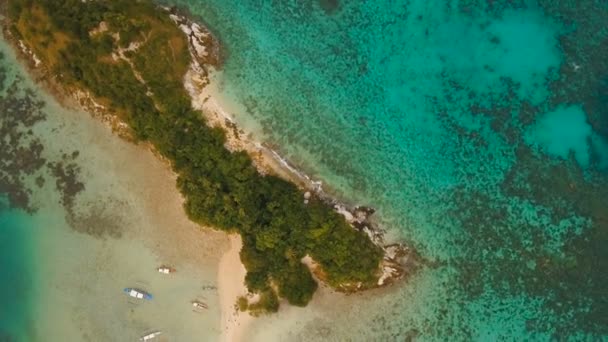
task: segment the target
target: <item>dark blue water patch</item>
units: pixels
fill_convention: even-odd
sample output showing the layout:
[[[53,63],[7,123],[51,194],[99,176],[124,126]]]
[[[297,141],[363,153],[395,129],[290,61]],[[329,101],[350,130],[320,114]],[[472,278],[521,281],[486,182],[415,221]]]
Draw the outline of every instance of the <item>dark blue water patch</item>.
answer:
[[[33,311],[35,300],[35,274],[33,237],[31,217],[22,211],[8,209],[5,200],[0,205],[0,341],[30,341],[30,337],[33,318]]]

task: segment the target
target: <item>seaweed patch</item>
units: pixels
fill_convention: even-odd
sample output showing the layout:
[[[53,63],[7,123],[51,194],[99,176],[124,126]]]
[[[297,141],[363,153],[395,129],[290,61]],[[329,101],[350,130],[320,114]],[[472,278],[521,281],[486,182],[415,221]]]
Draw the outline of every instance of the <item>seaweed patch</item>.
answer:
[[[34,125],[45,119],[45,115],[42,111],[43,102],[37,99],[31,90],[24,90],[19,87],[20,81],[19,77],[9,84],[5,84],[7,69],[0,65],[0,114],[0,141],[3,141],[0,145],[0,192],[7,195],[10,207],[19,208],[31,213],[35,211],[30,199],[32,191],[26,184],[26,177],[38,173],[46,162],[42,154],[43,146],[40,140],[29,133]],[[5,57],[0,56],[0,61]]]
[[[124,221],[123,217],[119,216],[120,208],[124,208],[125,203],[112,199],[108,199],[90,203],[84,203],[80,204],[78,209],[72,208],[69,210],[66,218],[68,223],[72,229],[80,233],[86,234],[98,238],[104,238],[108,237],[117,239],[121,237],[123,233]]]
[[[52,162],[47,165],[51,173],[55,178],[56,182],[55,183],[57,189],[61,194],[61,203],[68,212],[71,212],[74,206],[74,202],[76,195],[85,189],[84,183],[77,178],[81,168],[75,163],[73,161],[77,155],[75,152],[71,157],[66,154],[63,155],[63,160],[59,162]]]

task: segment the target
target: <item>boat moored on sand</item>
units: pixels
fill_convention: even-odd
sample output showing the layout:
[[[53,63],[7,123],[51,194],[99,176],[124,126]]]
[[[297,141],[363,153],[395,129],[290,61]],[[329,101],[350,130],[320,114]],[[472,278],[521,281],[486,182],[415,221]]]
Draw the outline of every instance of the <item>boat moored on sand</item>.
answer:
[[[167,274],[175,273],[176,271],[177,270],[173,268],[168,266],[161,266],[157,268],[158,273]]]
[[[125,288],[123,291],[129,295],[129,296],[137,299],[152,300],[153,296],[149,293],[145,291],[139,289],[133,288]]]
[[[140,337],[140,341],[148,341],[154,339],[163,333],[160,331],[155,331]]]
[[[208,307],[206,303],[196,300],[195,300],[191,302],[194,309],[208,309]]]

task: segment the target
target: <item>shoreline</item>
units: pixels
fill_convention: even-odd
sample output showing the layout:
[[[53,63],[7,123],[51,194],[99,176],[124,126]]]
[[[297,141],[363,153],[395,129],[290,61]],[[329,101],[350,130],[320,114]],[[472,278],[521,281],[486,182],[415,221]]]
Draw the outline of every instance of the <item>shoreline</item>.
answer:
[[[254,317],[247,312],[243,312],[239,311],[236,305],[236,299],[240,296],[246,296],[248,291],[244,283],[246,272],[245,266],[241,263],[239,254],[242,246],[242,242],[241,237],[237,234],[229,234],[230,248],[222,256],[219,262],[217,279],[218,283],[219,298],[221,310],[221,330],[220,341],[227,342],[238,341],[242,341],[248,327],[253,323]]]
[[[387,231],[371,220],[371,216],[375,213],[375,209],[366,206],[350,205],[325,192],[322,187],[322,181],[316,181],[283,157],[268,144],[254,140],[251,132],[245,132],[237,123],[230,112],[238,112],[241,105],[225,98],[218,86],[218,80],[222,75],[221,42],[205,25],[191,15],[189,11],[181,7],[160,7],[169,14],[172,20],[189,40],[189,50],[192,61],[183,79],[183,85],[190,97],[192,107],[202,113],[208,126],[221,128],[225,132],[226,138],[225,147],[230,151],[243,151],[247,153],[260,174],[276,176],[294,184],[304,191],[303,201],[308,204],[308,200],[313,194],[343,217],[352,228],[365,233],[373,244],[383,250],[383,256],[380,267],[381,274],[375,287],[361,288],[360,284],[343,284],[337,289],[346,292],[355,292],[371,288],[384,287],[400,280],[416,271],[424,261],[417,251],[402,241],[386,241]],[[307,265],[314,275],[318,270]]]
[[[303,200],[307,201],[312,192],[345,218],[353,228],[365,232],[373,243],[384,251],[384,259],[380,268],[382,272],[377,285],[369,288],[384,287],[412,273],[418,265],[417,254],[406,246],[398,243],[386,244],[384,240],[384,231],[370,222],[367,218],[374,213],[373,209],[362,207],[350,207],[322,191],[322,182],[316,182],[292,165],[271,148],[246,136],[244,131],[240,130],[227,112],[228,106],[220,93],[215,90],[211,75],[216,76],[217,71],[213,65],[200,64],[195,51],[200,51],[190,45],[193,61],[184,79],[184,85],[191,97],[193,108],[201,111],[206,119],[209,126],[221,127],[226,133],[226,146],[230,151],[241,150],[246,151],[251,157],[257,169],[263,174],[273,174],[289,181],[306,190]],[[15,37],[11,37],[12,45],[27,61],[27,68],[37,82],[43,84],[45,89],[63,105],[69,108],[80,108],[107,124],[115,134],[126,140],[132,140],[129,127],[118,116],[103,105],[98,103],[85,91],[74,91],[70,95],[58,82],[38,60],[36,56],[26,50],[17,48]],[[246,287],[244,293],[226,278],[223,285],[218,287],[222,298],[222,335],[229,339],[241,337],[246,327],[254,318],[248,314],[238,314],[231,320],[233,309],[239,294],[247,294]],[[239,258],[240,244],[231,237],[231,248],[222,257],[219,268],[220,276],[229,269],[229,273],[237,274],[235,267],[244,272],[244,267]],[[192,32],[209,34],[204,27],[180,15],[176,17],[199,28],[187,32],[188,26],[176,22],[192,43]],[[336,289],[341,292],[355,292],[365,289],[356,284],[346,284]],[[150,143],[136,144],[150,151],[164,163],[168,163]],[[237,280],[242,276],[233,275],[230,279]],[[228,297],[233,297],[231,304]]]
[[[229,246],[228,237],[221,232],[197,225],[187,218],[182,208],[182,198],[174,186],[175,180],[169,168],[148,150],[119,138],[102,122],[86,112],[68,109],[42,86],[28,75],[25,63],[17,59],[19,51],[12,49],[4,55],[15,68],[21,89],[34,92],[35,98],[44,102],[45,119],[33,125],[32,134],[43,144],[42,156],[50,162],[71,151],[78,150],[78,157],[71,158],[77,178],[85,183],[84,189],[74,196],[73,206],[77,221],[70,221],[62,199],[62,190],[57,189],[51,170],[40,171],[47,181],[43,185],[27,184],[37,211],[27,217],[27,232],[32,232],[33,256],[38,262],[35,276],[45,280],[31,290],[36,301],[28,324],[29,340],[86,340],[85,335],[96,336],[95,340],[136,340],[149,329],[155,328],[164,331],[168,339],[187,340],[189,336],[208,336],[211,340],[219,336],[220,317],[219,296],[215,289],[219,260]],[[155,295],[154,305],[131,304],[121,292],[122,287],[138,285]],[[211,311],[204,315],[193,313],[189,301],[204,297]],[[169,264],[179,271],[169,277],[158,273],[156,269],[160,264]],[[3,46],[9,46],[9,40],[2,39]],[[34,180],[29,174],[25,180]],[[76,318],[80,324],[71,324]]]
[[[226,140],[225,147],[231,151],[243,151],[249,154],[258,172],[277,176],[295,184],[305,191],[303,201],[307,201],[309,196],[313,194],[332,207],[334,211],[343,216],[348,223],[355,229],[365,233],[373,243],[384,251],[383,262],[381,266],[382,274],[379,279],[376,287],[384,287],[402,279],[416,270],[422,261],[420,257],[414,249],[399,241],[385,241],[387,231],[371,221],[371,216],[375,213],[375,209],[369,207],[348,205],[325,192],[322,187],[322,181],[316,181],[294,166],[277,152],[271,148],[251,138],[251,134],[239,127],[230,113],[238,110],[239,104],[230,102],[223,96],[217,84],[222,72],[211,66],[211,70],[207,69],[204,81],[198,71],[199,67],[193,64],[184,78],[184,85],[192,100],[192,106],[203,114],[209,126],[221,128],[226,134]],[[342,288],[346,292],[359,291],[359,286]],[[314,274],[315,269],[311,268]]]
[[[17,40],[7,31],[3,30],[2,36],[13,48],[22,65],[36,84],[62,107],[70,111],[82,111],[111,131],[113,135],[132,144],[134,148],[149,152],[162,164],[164,169],[171,174],[170,178],[175,179],[177,175],[170,165],[169,161],[157,152],[155,148],[149,143],[134,143],[129,126],[114,113],[110,112],[105,106],[99,104],[86,92],[79,89],[70,94],[49,75],[49,71],[44,68],[44,64],[37,63],[37,58],[30,50],[25,48],[21,40]],[[235,307],[237,298],[242,295],[247,295],[248,291],[244,284],[244,278],[246,273],[245,266],[241,263],[239,255],[242,245],[240,236],[207,227],[200,226],[198,234],[202,232],[206,234],[209,230],[215,234],[225,235],[229,242],[228,250],[224,251],[219,259],[217,269],[217,286],[220,308],[220,339],[227,342],[241,341],[247,328],[253,321],[254,317],[245,312],[239,312]],[[182,205],[185,200],[181,192],[174,189],[175,194]],[[157,203],[156,199],[153,203]]]

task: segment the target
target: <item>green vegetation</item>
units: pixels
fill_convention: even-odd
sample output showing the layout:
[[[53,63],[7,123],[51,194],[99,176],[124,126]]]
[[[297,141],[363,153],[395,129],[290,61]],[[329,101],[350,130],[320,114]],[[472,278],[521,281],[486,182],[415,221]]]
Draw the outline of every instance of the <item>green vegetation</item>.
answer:
[[[260,293],[260,297],[258,301],[252,304],[249,304],[248,307],[249,312],[255,316],[262,313],[273,312],[277,312],[279,307],[278,297],[273,289],[269,288]]]
[[[237,304],[236,304],[239,311],[247,311],[249,303],[248,304],[248,299],[244,296],[239,296],[237,299]]]
[[[294,305],[305,306],[318,286],[307,267],[300,262],[308,254],[322,267],[324,280],[333,286],[349,283],[362,283],[363,287],[375,283],[382,253],[364,234],[351,228],[344,218],[318,199],[312,198],[309,204],[304,204],[302,192],[292,184],[277,177],[260,175],[245,152],[230,153],[224,146],[225,140],[223,130],[207,127],[201,113],[192,110],[190,99],[183,85],[183,77],[190,63],[186,37],[174,24],[166,13],[148,1],[118,0],[111,1],[53,0],[10,0],[8,9],[12,32],[29,46],[67,89],[82,88],[89,90],[98,100],[120,115],[130,126],[136,139],[153,143],[157,150],[172,162],[172,166],[179,176],[177,186],[186,198],[185,209],[193,221],[227,231],[241,233],[244,245],[240,256],[247,270],[246,284],[251,291],[260,294],[259,302],[241,306],[255,312],[277,311],[279,305],[277,295]],[[135,42],[139,43],[139,48],[125,53],[126,58],[113,58],[112,53]],[[107,24],[107,30],[99,29],[102,21]]]

